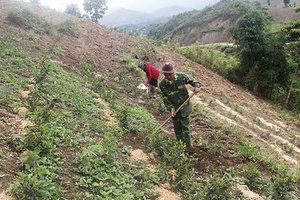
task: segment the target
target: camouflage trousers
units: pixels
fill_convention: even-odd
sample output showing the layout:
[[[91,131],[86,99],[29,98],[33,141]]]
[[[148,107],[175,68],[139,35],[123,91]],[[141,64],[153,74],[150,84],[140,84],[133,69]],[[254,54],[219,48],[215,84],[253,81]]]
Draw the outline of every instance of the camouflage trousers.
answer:
[[[173,122],[175,134],[178,141],[180,140],[184,142],[188,148],[189,147],[191,146],[190,128],[190,121],[189,116],[185,117],[182,117],[181,113],[179,111],[174,118],[173,116]]]

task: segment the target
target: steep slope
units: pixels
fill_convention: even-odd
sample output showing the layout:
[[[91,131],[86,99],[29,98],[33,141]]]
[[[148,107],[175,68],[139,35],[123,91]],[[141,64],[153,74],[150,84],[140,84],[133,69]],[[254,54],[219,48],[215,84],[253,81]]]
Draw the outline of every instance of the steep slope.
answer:
[[[192,128],[192,136],[194,141],[193,156],[198,159],[194,166],[198,177],[209,177],[212,168],[224,173],[230,167],[237,167],[237,165],[254,162],[258,159],[254,156],[249,158],[238,156],[238,152],[234,147],[236,143],[236,138],[245,137],[271,157],[275,157],[289,165],[291,169],[297,170],[295,165],[300,161],[300,140],[299,136],[300,130],[299,124],[292,115],[278,113],[274,107],[263,100],[259,99],[200,65],[192,62],[181,56],[173,53],[166,49],[151,46],[141,38],[134,37],[111,30],[84,19],[71,18],[80,25],[81,34],[78,38],[61,34],[54,35],[40,35],[13,25],[6,20],[7,9],[4,5],[0,9],[0,30],[2,34],[9,32],[22,35],[24,39],[35,36],[36,42],[30,49],[32,54],[45,50],[51,46],[59,49],[59,53],[51,58],[53,62],[58,63],[62,68],[79,76],[83,75],[81,70],[84,66],[80,62],[81,58],[86,58],[95,64],[97,75],[102,76],[111,93],[114,92],[118,94],[117,101],[124,102],[128,101],[145,108],[155,117],[158,123],[162,123],[168,116],[162,108],[152,105],[156,103],[161,103],[161,99],[151,102],[134,90],[138,83],[145,81],[133,73],[124,74],[128,63],[124,62],[124,56],[129,55],[135,50],[145,49],[154,53],[154,57],[149,57],[149,61],[155,66],[160,67],[166,62],[170,62],[175,65],[176,70],[188,72],[194,76],[202,83],[203,87],[200,93],[193,97],[195,111],[193,115]],[[8,135],[22,130],[26,125],[23,114],[9,110],[5,107],[1,107],[1,132]],[[7,157],[9,165],[0,169],[1,192],[6,190],[9,184],[22,169],[18,153],[11,148]],[[130,145],[132,149],[141,149],[143,145],[142,140],[152,131],[142,134],[131,133],[123,137],[123,145]],[[60,20],[68,16],[54,11],[49,13],[40,7],[35,8],[38,13],[48,13],[52,20]],[[168,123],[164,128],[166,136],[173,138],[172,124]],[[268,175],[269,167],[263,161],[256,163],[262,171]],[[67,194],[69,198],[75,187],[71,181],[73,177],[69,177],[69,190]],[[208,142],[206,147],[215,147],[214,151],[209,151],[201,145],[204,140]],[[98,96],[94,95],[98,103],[105,105]],[[104,106],[106,112],[110,117],[109,106]],[[292,148],[292,153],[286,150],[287,146]],[[27,93],[23,92],[21,96],[25,98]],[[232,129],[236,130],[236,134],[231,134]],[[6,144],[2,144],[5,148],[10,149]],[[116,125],[112,121],[112,126]],[[220,128],[225,126],[225,130]],[[133,79],[125,79],[129,77]],[[70,154],[73,152],[65,152]],[[16,161],[18,165],[14,165]]]
[[[222,1],[210,7],[207,7],[202,10],[183,13],[173,17],[173,18],[166,23],[155,26],[149,31],[148,36],[155,39],[165,42],[165,43],[170,42],[171,44],[190,45],[197,41],[201,44],[219,43],[226,42],[232,42],[230,35],[228,32],[229,28],[237,22],[237,21],[247,10],[255,7],[265,11],[273,19],[273,23],[278,24],[286,23],[300,19],[300,13],[296,13],[293,9],[293,7],[284,8],[278,1],[271,1],[271,5],[269,6],[263,1],[253,1],[251,4],[250,1],[241,1],[238,0],[234,1]]]

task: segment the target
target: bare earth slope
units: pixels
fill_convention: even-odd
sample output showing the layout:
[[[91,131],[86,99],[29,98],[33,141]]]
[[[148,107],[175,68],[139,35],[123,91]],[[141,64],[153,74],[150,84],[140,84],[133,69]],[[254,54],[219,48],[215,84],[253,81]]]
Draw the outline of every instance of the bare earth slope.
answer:
[[[218,122],[235,126],[258,146],[267,152],[274,155],[288,163],[294,169],[300,161],[300,124],[294,124],[281,116],[272,105],[256,97],[212,72],[201,65],[191,62],[191,66],[194,76],[202,83],[203,88],[199,94],[192,98],[195,108],[206,111],[208,116]],[[120,58],[123,54],[135,45],[139,43],[140,39],[111,30],[84,19],[79,19],[80,27],[83,33],[77,38],[59,35],[55,37],[44,35],[37,37],[39,46],[32,50],[37,52],[41,48],[46,48],[50,45],[54,44],[62,50],[62,53],[53,60],[61,64],[66,70],[76,72],[78,68],[78,61],[80,57],[85,56],[94,61],[99,69],[105,76],[108,82],[114,83],[114,77],[108,75],[111,69],[115,70],[125,67]],[[200,171],[205,165],[209,164],[217,166],[220,162],[226,166],[232,166],[243,161],[234,159],[230,157],[230,152],[225,152],[221,157],[213,157],[202,150],[194,148],[195,156],[203,160],[194,167]],[[160,67],[166,62],[170,62],[174,64],[177,71],[187,71],[185,66],[187,59],[179,55],[173,53],[166,49],[157,48],[155,49],[157,60],[152,60],[155,66]],[[17,130],[21,131],[23,122],[19,113],[13,113],[0,107],[0,116],[2,120],[0,123],[0,132],[7,133]],[[18,169],[18,154],[12,153],[8,156],[10,165],[0,172],[0,193],[6,189]],[[205,124],[204,118],[197,121],[192,121],[192,136],[195,141],[200,137],[210,138],[212,134],[219,134],[215,131],[210,129]],[[26,33],[23,29],[11,25],[6,19],[6,10],[2,10],[5,6],[0,6],[0,33],[6,33],[9,31],[17,33]],[[129,136],[123,141],[135,149],[141,149],[143,137],[139,138]],[[171,123],[168,123],[165,128],[167,133],[173,136],[172,127]],[[161,123],[168,117],[166,113],[159,116],[155,116]],[[286,153],[285,148],[288,146],[293,148],[293,154]],[[204,160],[205,156],[212,161]],[[222,139],[226,140],[226,136],[222,135]],[[149,110],[155,114],[156,110]],[[55,16],[61,14],[54,12]],[[132,99],[133,103],[137,99]]]

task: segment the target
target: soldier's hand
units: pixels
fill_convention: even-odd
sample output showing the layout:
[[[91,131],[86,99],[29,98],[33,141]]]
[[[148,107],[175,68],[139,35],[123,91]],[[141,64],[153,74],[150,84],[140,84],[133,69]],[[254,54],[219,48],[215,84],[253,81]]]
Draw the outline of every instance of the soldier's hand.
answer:
[[[200,88],[196,87],[195,88],[194,86],[193,91],[195,94],[199,92],[200,90]]]

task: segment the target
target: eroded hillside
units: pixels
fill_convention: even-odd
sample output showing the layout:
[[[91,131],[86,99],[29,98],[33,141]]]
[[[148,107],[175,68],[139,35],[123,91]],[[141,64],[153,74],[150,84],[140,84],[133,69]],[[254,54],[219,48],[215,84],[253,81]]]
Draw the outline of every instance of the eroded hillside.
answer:
[[[200,44],[224,43],[233,42],[233,41],[228,30],[246,13],[248,9],[255,8],[267,13],[271,19],[272,23],[281,25],[296,20],[300,19],[300,13],[296,13],[293,6],[299,5],[299,2],[291,2],[291,7],[284,7],[282,1],[270,1],[270,6],[264,1],[249,1],[221,1],[216,4],[198,11],[191,11],[174,16],[171,20],[164,24],[159,25],[151,30],[148,35],[153,38],[166,43],[170,42],[172,45],[178,44],[182,46],[187,46],[195,43],[196,42]]]
[[[80,36],[75,37],[57,33],[53,35],[35,33],[31,30],[25,30],[11,23],[6,19],[9,8],[12,4],[0,6],[0,30],[2,35],[11,32],[15,40],[22,42],[30,38],[35,38],[35,42],[30,43],[27,50],[33,55],[39,55],[39,52],[46,52],[50,47],[58,52],[51,57],[51,62],[56,63],[66,71],[71,72],[80,77],[85,75],[85,66],[82,60],[88,60],[94,67],[93,71],[108,88],[105,95],[116,94],[115,100],[125,107],[129,103],[147,109],[159,125],[169,117],[164,109],[160,97],[154,101],[135,89],[138,84],[145,81],[142,76],[138,76],[134,66],[128,67],[130,65],[125,58],[135,53],[141,55],[146,52],[150,53],[148,59],[152,64],[159,68],[166,62],[172,63],[178,71],[188,72],[201,82],[203,86],[201,92],[192,98],[194,106],[192,125],[193,148],[190,156],[197,159],[193,164],[196,178],[209,179],[213,173],[225,174],[233,167],[237,172],[237,178],[233,182],[236,187],[234,191],[235,197],[240,195],[247,199],[267,199],[266,194],[259,189],[251,191],[247,188],[252,186],[243,181],[243,167],[254,163],[264,177],[278,177],[273,174],[280,172],[272,163],[285,163],[292,172],[299,172],[298,164],[300,160],[300,131],[299,116],[285,111],[280,111],[274,106],[256,97],[212,72],[204,67],[166,49],[153,46],[141,38],[119,33],[113,30],[105,28],[85,19],[77,19],[55,11],[47,11],[40,7],[34,8],[39,13],[43,13],[53,21],[58,21],[66,17],[71,18],[79,25],[81,32]],[[0,130],[2,137],[1,147],[5,155],[1,159],[0,178],[0,193],[5,192],[12,182],[25,167],[20,158],[23,152],[18,152],[10,142],[18,143],[19,139],[26,136],[26,127],[30,126],[30,121],[26,121],[26,103],[22,107],[8,108],[1,105],[0,110],[1,123]],[[92,184],[88,182],[84,185],[79,185],[77,177],[79,173],[70,169],[64,174],[60,174],[63,178],[58,181],[65,191],[65,198],[72,199],[76,196],[77,192],[88,191],[89,187],[102,188],[98,182]],[[113,102],[101,98],[102,92],[95,93],[88,90],[88,92],[101,107],[99,113],[105,122],[108,129],[96,131],[107,132],[122,123],[114,117]],[[147,143],[143,143],[146,136],[151,135],[151,129],[141,132],[130,132],[123,136],[118,144],[127,147],[132,150],[142,150]],[[75,169],[73,160],[80,146],[73,148],[68,146],[61,149],[67,167]],[[19,76],[29,76],[25,91],[14,91],[24,103],[30,94],[32,86],[32,77],[26,73]],[[100,120],[89,124],[75,124],[80,131],[88,129],[89,134],[93,136],[92,140],[99,141],[101,137],[94,132],[91,127],[93,123],[101,123]],[[165,187],[178,193],[175,198],[179,198],[181,191],[176,187],[177,169],[173,169],[170,179],[166,178],[173,187]],[[163,129],[164,137],[174,138],[171,121]],[[55,99],[52,108],[53,112],[63,108],[65,104]],[[151,164],[156,165],[159,161],[159,155],[151,154]],[[295,199],[299,198],[298,188],[292,188],[291,193]],[[258,150],[263,151],[266,161],[254,153]],[[96,149],[104,152],[102,156],[108,155],[109,151]],[[135,174],[138,181],[144,177]],[[77,163],[84,165],[85,159],[81,163],[77,159]],[[168,152],[172,155],[177,152]],[[182,194],[182,200],[186,197]],[[88,100],[87,104],[91,104]]]

